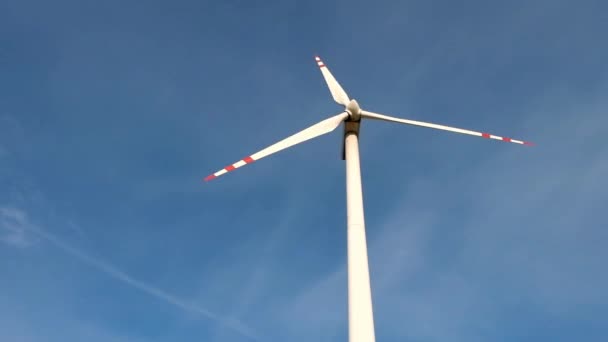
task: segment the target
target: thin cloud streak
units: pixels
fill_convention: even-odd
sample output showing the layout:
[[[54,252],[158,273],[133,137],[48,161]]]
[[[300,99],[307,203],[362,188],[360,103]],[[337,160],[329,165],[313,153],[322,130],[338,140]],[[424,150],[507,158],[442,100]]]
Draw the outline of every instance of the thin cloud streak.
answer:
[[[187,311],[202,315],[209,319],[213,320],[230,329],[242,335],[255,341],[260,341],[260,338],[249,328],[237,320],[223,317],[208,310],[182,300],[170,294],[136,279],[102,260],[93,257],[73,247],[58,237],[40,228],[26,222],[24,214],[21,211],[7,208],[0,208],[3,215],[6,213],[22,213],[14,217],[20,218],[20,226],[23,231],[27,230],[32,232],[51,243],[65,252],[75,257],[85,263],[96,268],[109,276],[174,306]]]
[[[221,324],[255,341],[260,341],[259,337],[251,330],[238,321],[222,317],[208,310],[182,300],[157,288],[144,283],[113,267],[105,262],[90,256],[67,244],[57,237],[38,228],[31,227],[31,230],[40,236],[58,247],[64,251],[76,257],[80,260],[96,268],[110,276],[146,293],[184,310],[199,314],[216,321]]]

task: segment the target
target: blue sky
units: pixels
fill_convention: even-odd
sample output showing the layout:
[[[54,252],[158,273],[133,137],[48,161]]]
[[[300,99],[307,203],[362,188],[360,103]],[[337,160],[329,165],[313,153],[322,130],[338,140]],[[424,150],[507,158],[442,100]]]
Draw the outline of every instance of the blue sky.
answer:
[[[608,147],[604,134],[608,126],[607,5],[599,1],[408,1],[317,1],[204,1],[7,1],[0,4],[0,341],[341,341],[347,338],[345,183],[339,131],[303,144],[208,183],[200,181],[209,173],[340,111],[327,90],[312,56],[319,53],[349,94],[366,109],[396,116],[485,131],[535,142],[533,148],[384,122],[364,122],[361,131],[361,158],[377,340],[382,341],[605,341],[608,334],[608,277],[604,264],[607,259]]]

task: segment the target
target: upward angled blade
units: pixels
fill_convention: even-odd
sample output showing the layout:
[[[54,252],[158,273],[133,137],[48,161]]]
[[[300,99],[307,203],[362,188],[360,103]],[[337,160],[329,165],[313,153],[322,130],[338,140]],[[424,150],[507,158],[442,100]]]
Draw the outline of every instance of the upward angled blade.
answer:
[[[319,67],[328,86],[334,100],[336,102],[345,106],[347,106],[350,101],[348,96],[326,66],[319,56],[316,56],[315,59]]]
[[[340,125],[348,116],[346,111],[335,116],[331,117],[295,134],[280,141],[256,153],[246,157],[237,162],[226,167],[206,177],[204,180],[209,181],[237,168],[261,159],[272,154],[303,142],[328,133],[332,131]]]
[[[511,138],[494,135],[488,133],[484,133],[470,130],[447,126],[424,122],[412,120],[402,119],[366,111],[361,111],[361,117],[392,122],[402,123],[407,124],[431,128],[448,131],[491,139],[514,143],[524,145],[533,145],[533,143],[525,141],[517,140]]]

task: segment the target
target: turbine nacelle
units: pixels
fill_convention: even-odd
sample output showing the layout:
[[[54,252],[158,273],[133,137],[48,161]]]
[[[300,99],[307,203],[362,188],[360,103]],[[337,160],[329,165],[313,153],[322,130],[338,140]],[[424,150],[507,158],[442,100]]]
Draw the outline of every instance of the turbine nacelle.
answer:
[[[361,109],[358,103],[355,99],[353,99],[347,104],[346,109],[346,111],[349,115],[349,121],[360,121],[361,115]]]

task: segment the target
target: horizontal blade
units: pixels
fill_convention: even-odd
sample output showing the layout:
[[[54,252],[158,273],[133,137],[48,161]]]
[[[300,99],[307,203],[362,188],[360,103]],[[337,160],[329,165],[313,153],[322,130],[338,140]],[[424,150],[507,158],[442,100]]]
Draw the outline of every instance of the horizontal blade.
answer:
[[[331,117],[295,134],[280,141],[256,153],[246,157],[237,162],[226,167],[206,177],[204,180],[208,181],[218,177],[230,171],[232,171],[240,167],[258,160],[292,146],[314,138],[323,135],[332,131],[340,125],[349,115],[345,112],[344,112],[335,116]]]
[[[350,101],[349,97],[331,73],[320,57],[316,56],[315,59],[329,88],[333,98],[335,102],[342,105],[347,106]]]
[[[367,118],[407,124],[431,128],[465,134],[486,138],[519,144],[524,145],[533,145],[533,143],[490,134],[489,133],[485,133],[447,126],[424,122],[404,119],[397,118],[375,113],[370,112],[366,111],[361,111],[361,117]]]

